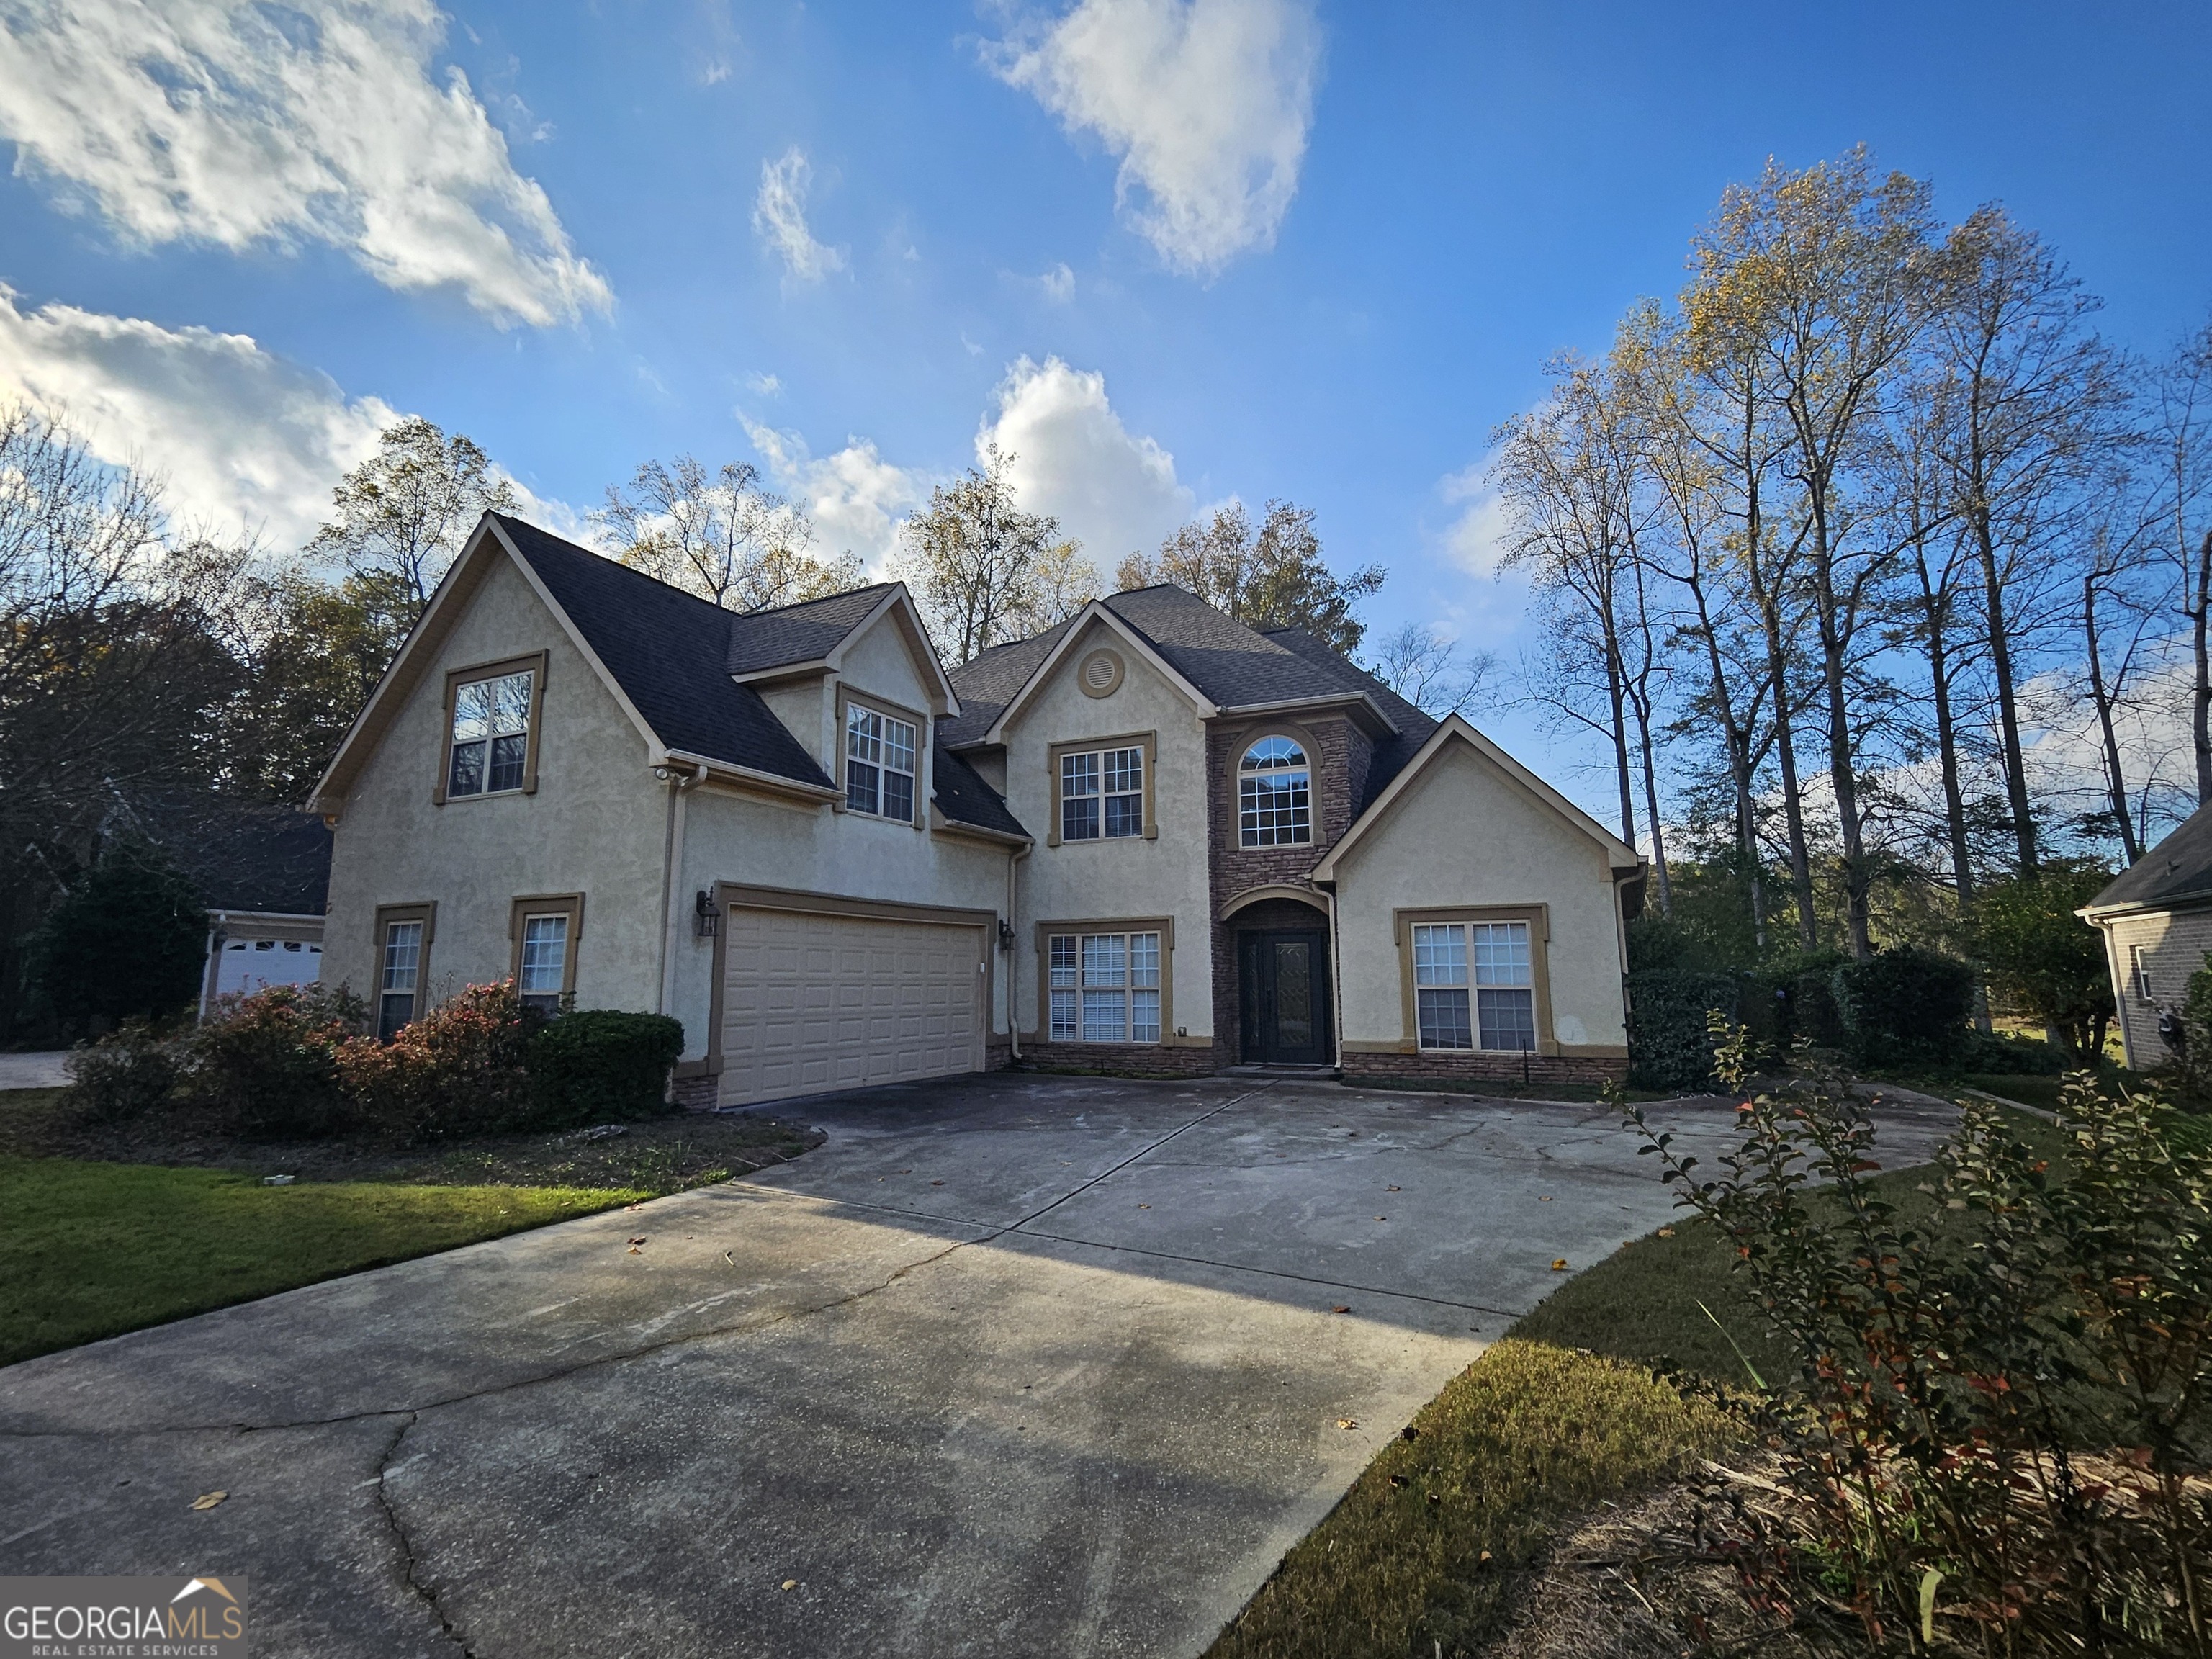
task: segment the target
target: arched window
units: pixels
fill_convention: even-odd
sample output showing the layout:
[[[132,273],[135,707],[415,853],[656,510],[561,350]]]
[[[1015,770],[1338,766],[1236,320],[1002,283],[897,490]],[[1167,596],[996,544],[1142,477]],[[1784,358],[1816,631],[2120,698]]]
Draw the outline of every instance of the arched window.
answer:
[[[1272,736],[1261,738],[1246,750],[1239,768],[1240,841],[1245,848],[1309,843],[1311,839],[1310,775],[1306,754],[1299,744],[1287,737]]]

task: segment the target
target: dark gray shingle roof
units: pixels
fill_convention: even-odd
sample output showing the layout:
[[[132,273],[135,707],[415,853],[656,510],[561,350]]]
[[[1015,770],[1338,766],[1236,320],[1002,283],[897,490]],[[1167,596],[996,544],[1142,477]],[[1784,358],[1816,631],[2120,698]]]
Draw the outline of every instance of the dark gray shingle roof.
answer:
[[[959,718],[941,724],[940,735],[946,743],[957,745],[979,741],[1066,632],[1065,623],[1027,639],[994,647],[950,672],[963,708]]]
[[[1363,799],[1357,805],[1357,811],[1364,811],[1426,742],[1440,722],[1406,701],[1382,683],[1301,629],[1289,628],[1267,630],[1265,636],[1318,665],[1325,665],[1358,683],[1357,689],[1364,690],[1397,730],[1376,742]]]
[[[494,516],[659,738],[672,749],[817,786],[834,787],[817,763],[751,688],[732,680],[733,672],[819,659],[880,604],[888,586],[880,584],[791,607],[744,616],[726,611],[510,516]],[[963,763],[938,769],[937,805],[947,817],[1015,835],[1027,834],[993,791]]]
[[[2178,901],[2212,896],[2212,805],[2202,807],[2096,896],[2087,908],[2093,909],[2140,906],[2154,908]]]
[[[878,607],[890,589],[890,585],[878,583],[812,600],[764,611],[731,615],[728,672],[740,674],[787,664],[816,661],[828,655]]]
[[[318,916],[325,914],[332,835],[319,816],[285,806],[237,805],[195,797],[147,804],[135,815],[193,882],[209,909]]]

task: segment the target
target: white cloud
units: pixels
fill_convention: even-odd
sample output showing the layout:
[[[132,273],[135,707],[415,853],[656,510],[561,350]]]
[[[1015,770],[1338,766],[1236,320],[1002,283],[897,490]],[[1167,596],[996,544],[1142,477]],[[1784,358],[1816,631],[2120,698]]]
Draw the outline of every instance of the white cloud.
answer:
[[[798,434],[776,430],[739,414],[739,418],[779,489],[807,511],[816,524],[818,547],[830,553],[851,550],[879,575],[896,542],[898,528],[905,515],[928,497],[931,480],[921,471],[901,468],[882,458],[872,441],[849,437],[844,447],[828,456],[815,458]]]
[[[1210,276],[1245,250],[1271,246],[1296,191],[1321,70],[1321,32],[1309,0],[1084,0],[1065,16],[987,50],[987,63],[1006,82],[1030,93],[1072,132],[1091,131],[1120,161],[1115,199],[1126,220],[1176,269]]]
[[[1173,457],[1151,437],[1132,436],[1109,404],[1102,373],[1076,370],[1055,356],[1040,365],[1024,356],[1012,365],[997,391],[998,415],[985,421],[977,436],[979,458],[991,441],[1016,458],[1010,471],[1022,507],[1057,516],[1065,532],[1079,538],[1093,560],[1109,573],[1121,557],[1133,550],[1149,551],[1194,512],[1193,493],[1176,480]]]
[[[794,144],[775,161],[763,160],[752,222],[757,232],[783,262],[788,276],[805,282],[817,282],[845,266],[843,253],[815,240],[804,216],[812,171],[804,152]]]
[[[343,472],[374,452],[378,433],[399,414],[374,397],[349,399],[331,377],[265,352],[249,337],[193,327],[172,331],[152,323],[55,305],[24,311],[12,291],[0,287],[0,397],[33,402],[64,414],[97,457],[112,463],[137,465],[162,477],[173,513],[187,526],[224,534],[258,532],[273,549],[289,551],[311,535],[330,506],[331,489]]]
[[[70,5],[0,9],[0,132],[17,144],[16,170],[48,184],[65,209],[97,214],[133,245],[198,240],[232,249],[319,241],[343,249],[379,281],[402,292],[453,287],[493,320],[544,325],[611,307],[613,294],[601,274],[577,256],[543,188],[515,172],[505,141],[459,69],[432,77],[447,19],[428,0],[296,0],[282,9],[205,0],[74,0]]]
[[[1443,550],[1449,562],[1471,575],[1486,579],[1500,574],[1508,524],[1502,497],[1485,482],[1486,463],[1479,462],[1457,473],[1446,476],[1438,487],[1444,502],[1459,509],[1443,538]]]
[[[745,383],[758,395],[769,398],[779,397],[783,389],[780,378],[774,374],[757,371],[748,374]]]
[[[1075,283],[1074,273],[1065,262],[1058,264],[1037,279],[1046,300],[1054,303],[1066,303],[1073,297]]]

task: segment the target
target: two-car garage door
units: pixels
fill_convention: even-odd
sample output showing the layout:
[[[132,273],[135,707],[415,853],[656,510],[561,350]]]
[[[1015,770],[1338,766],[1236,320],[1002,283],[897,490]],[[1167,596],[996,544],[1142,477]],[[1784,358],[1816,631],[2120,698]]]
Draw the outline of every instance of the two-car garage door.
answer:
[[[985,927],[757,908],[734,902],[727,907],[722,992],[720,1103],[733,1104],[982,1069],[985,1063]]]

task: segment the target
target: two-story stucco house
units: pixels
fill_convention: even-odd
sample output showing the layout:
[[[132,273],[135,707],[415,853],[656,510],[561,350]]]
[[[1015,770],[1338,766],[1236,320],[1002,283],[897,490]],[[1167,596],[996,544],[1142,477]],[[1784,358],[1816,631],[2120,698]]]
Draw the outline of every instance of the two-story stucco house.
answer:
[[[487,515],[346,740],[312,802],[335,830],[323,977],[362,991],[389,1031],[465,983],[513,976],[526,998],[673,1013],[687,1031],[680,1097],[728,1104],[995,1066],[1018,1055],[1049,1066],[1188,1073],[1253,1061],[1340,1066],[1347,1075],[1592,1079],[1625,1067],[1623,897],[1641,877],[1638,856],[1457,716],[1435,721],[1300,631],[1255,632],[1170,586],[1113,595],[1055,629],[945,672],[899,584],[744,616],[719,609],[511,517]]]

